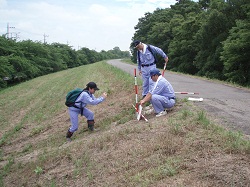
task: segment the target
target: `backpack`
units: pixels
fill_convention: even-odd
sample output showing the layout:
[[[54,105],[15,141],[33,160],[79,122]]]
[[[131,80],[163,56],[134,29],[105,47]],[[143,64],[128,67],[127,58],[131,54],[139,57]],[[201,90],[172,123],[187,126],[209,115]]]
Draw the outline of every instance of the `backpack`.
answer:
[[[150,51],[154,58],[155,62],[153,63],[157,63],[157,59],[155,50],[152,48],[151,49],[151,45],[146,44],[148,47],[149,52]],[[138,50],[137,52],[137,57],[139,61],[140,64],[141,62],[140,61],[140,57],[139,56],[140,52]]]
[[[86,90],[79,88],[75,88],[77,89],[71,90],[71,91],[67,93],[66,98],[65,106],[66,105],[68,107],[73,107],[71,106],[78,108],[80,108],[75,105],[76,101],[75,103],[76,100],[83,91],[84,91]]]

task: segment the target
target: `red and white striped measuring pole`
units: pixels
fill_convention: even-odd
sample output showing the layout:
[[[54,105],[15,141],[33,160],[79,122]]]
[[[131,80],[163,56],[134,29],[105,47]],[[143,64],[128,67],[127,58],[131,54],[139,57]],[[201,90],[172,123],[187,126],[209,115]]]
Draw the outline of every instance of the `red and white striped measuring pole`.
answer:
[[[145,119],[145,116],[141,114],[140,114],[139,114],[139,110],[138,95],[138,91],[137,80],[136,71],[136,67],[134,70],[135,83],[135,87],[136,99],[136,107],[134,104],[133,106],[136,111],[138,114],[139,116],[140,115],[139,120],[141,116],[146,122],[148,121],[146,117]]]
[[[135,84],[135,89],[136,99],[135,97],[136,101],[136,105],[138,102],[138,89],[137,82],[136,71],[136,67],[134,70]]]
[[[192,95],[197,94],[198,95],[200,93],[192,92],[175,92],[175,94],[188,94]]]

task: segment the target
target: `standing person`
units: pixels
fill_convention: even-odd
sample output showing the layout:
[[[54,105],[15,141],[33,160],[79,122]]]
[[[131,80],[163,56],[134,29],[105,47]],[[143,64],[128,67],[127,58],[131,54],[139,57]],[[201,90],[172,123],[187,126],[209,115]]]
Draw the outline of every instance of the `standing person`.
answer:
[[[143,86],[142,94],[143,98],[145,97],[149,90],[153,85],[154,84],[151,79],[150,76],[149,71],[156,68],[156,56],[157,54],[163,57],[165,61],[166,65],[168,61],[168,56],[164,53],[162,49],[159,48],[152,45],[149,45],[145,44],[138,40],[136,40],[133,42],[134,48],[138,49],[137,54],[137,60],[139,75],[141,75],[142,76]]]
[[[70,116],[71,126],[68,130],[66,137],[68,141],[71,141],[71,137],[76,130],[77,132],[78,126],[78,115],[80,114],[86,117],[87,119],[88,128],[90,131],[94,131],[94,113],[90,110],[87,107],[86,109],[87,104],[92,105],[96,105],[104,101],[107,96],[108,95],[104,92],[99,98],[95,98],[94,94],[96,90],[100,90],[99,89],[96,84],[97,83],[91,82],[89,82],[84,90],[75,101],[75,105],[76,107],[73,106],[68,108],[68,111]]]
[[[156,117],[159,117],[167,114],[167,111],[166,113],[165,108],[170,108],[174,106],[175,104],[175,93],[173,88],[171,84],[163,77],[162,76],[159,70],[155,68],[155,69],[150,70],[150,76],[153,81],[154,82],[155,82],[153,89],[149,91],[145,97],[140,102],[141,106],[142,105],[148,101],[150,101],[153,107],[156,114]]]

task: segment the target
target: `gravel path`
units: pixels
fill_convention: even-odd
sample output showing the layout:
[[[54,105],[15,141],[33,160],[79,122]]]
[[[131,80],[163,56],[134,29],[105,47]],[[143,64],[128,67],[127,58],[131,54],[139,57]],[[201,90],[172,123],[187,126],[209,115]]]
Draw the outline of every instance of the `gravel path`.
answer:
[[[239,88],[220,83],[214,81],[206,80],[202,78],[185,75],[181,75],[173,72],[166,71],[164,76],[173,86],[176,92],[196,92],[200,93],[197,95],[176,94],[177,98],[192,97],[200,97],[204,99],[203,102],[195,102],[195,103],[217,119],[218,119],[220,123],[231,130],[240,131],[249,137],[250,137],[250,89],[243,88]],[[108,63],[125,71],[129,73],[134,77],[134,69],[138,66],[124,63],[119,60],[109,60]],[[138,74],[136,78],[141,78]]]

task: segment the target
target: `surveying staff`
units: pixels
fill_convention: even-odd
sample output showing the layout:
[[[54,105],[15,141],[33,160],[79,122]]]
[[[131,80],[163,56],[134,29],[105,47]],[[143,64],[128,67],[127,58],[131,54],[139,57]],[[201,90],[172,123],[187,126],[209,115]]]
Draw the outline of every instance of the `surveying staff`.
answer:
[[[104,101],[107,96],[108,95],[104,92],[101,97],[97,98],[95,98],[94,94],[96,90],[100,90],[99,89],[96,84],[97,83],[91,82],[89,82],[84,90],[77,99],[75,105],[77,106],[75,107],[69,107],[68,110],[70,116],[71,126],[68,130],[66,137],[68,141],[71,141],[71,137],[76,130],[77,132],[78,126],[78,115],[80,114],[86,117],[87,119],[88,128],[90,131],[94,131],[94,113],[90,110],[87,107],[86,109],[87,104],[94,105],[96,105]],[[80,107],[83,107],[83,110],[81,111]],[[78,107],[80,108],[75,108]]]
[[[155,82],[153,89],[149,91],[147,95],[140,101],[140,103],[142,106],[145,102],[150,101],[153,107],[156,114],[156,117],[159,117],[167,114],[167,112],[163,109],[173,107],[175,104],[175,93],[173,88],[171,84],[163,77],[158,69],[151,69],[150,72],[151,79]]]
[[[153,85],[154,84],[151,79],[149,73],[150,70],[156,68],[156,54],[158,54],[164,58],[165,62],[166,65],[168,61],[168,56],[164,53],[162,49],[159,48],[152,45],[149,45],[145,44],[138,40],[136,40],[133,42],[134,48],[138,49],[137,54],[137,60],[139,75],[141,75],[142,76],[143,86],[142,94],[143,98],[145,97],[149,90]]]

